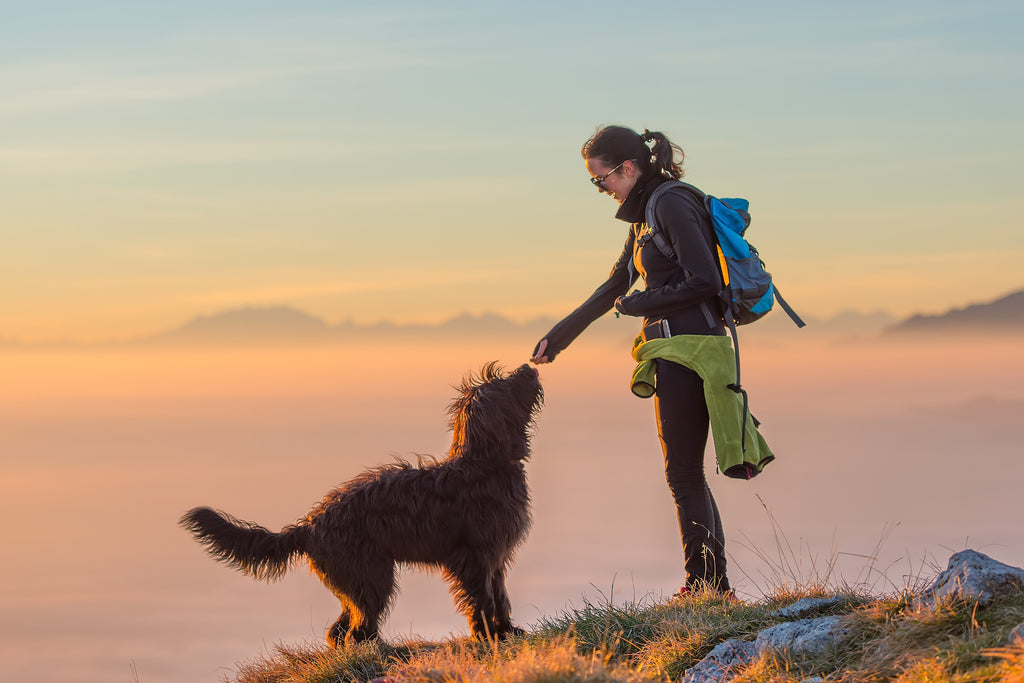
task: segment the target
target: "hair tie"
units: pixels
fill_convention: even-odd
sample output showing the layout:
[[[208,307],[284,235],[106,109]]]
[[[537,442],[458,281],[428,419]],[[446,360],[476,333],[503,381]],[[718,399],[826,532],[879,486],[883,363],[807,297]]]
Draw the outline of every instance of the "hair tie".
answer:
[[[646,143],[651,141],[655,139],[655,135],[651,133],[648,129],[644,129],[643,133],[641,137],[642,142]]]

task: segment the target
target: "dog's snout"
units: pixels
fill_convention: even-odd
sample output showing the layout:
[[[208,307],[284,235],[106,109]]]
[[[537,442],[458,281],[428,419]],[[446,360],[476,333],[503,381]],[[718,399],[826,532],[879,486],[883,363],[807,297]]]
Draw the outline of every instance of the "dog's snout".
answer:
[[[526,362],[517,369],[517,372],[527,372],[532,373],[533,376],[539,378],[539,370]]]

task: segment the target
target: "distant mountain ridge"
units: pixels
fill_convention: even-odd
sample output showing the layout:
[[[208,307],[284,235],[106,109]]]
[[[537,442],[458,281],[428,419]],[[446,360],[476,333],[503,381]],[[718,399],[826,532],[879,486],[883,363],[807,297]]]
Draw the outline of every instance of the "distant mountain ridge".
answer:
[[[270,341],[286,341],[320,337],[329,334],[330,329],[326,322],[310,314],[290,307],[280,306],[263,308],[249,307],[224,311],[216,314],[197,316],[178,328],[161,333],[149,338],[144,341],[191,342],[216,340],[228,342],[248,341],[257,338]]]
[[[288,306],[246,307],[195,317],[179,327],[138,340],[133,344],[152,345],[248,345],[271,344],[314,344],[363,338],[370,339],[381,335],[423,338],[485,338],[519,336],[535,342],[554,325],[556,319],[543,317],[519,323],[495,313],[464,313],[436,324],[401,324],[387,321],[370,324],[358,324],[348,321],[333,325],[318,317]],[[862,313],[846,311],[826,320],[805,316],[809,327],[799,331],[785,315],[774,313],[750,328],[744,328],[744,334],[756,330],[758,334],[772,335],[792,333],[843,336],[874,336],[894,322],[894,318],[885,312]],[[638,331],[640,319],[605,315],[587,329],[587,336],[621,337],[627,345]]]
[[[246,307],[194,318],[180,327],[140,340],[141,344],[274,344],[321,343],[381,335],[415,336],[421,338],[457,337],[476,338],[518,336],[539,338],[555,323],[553,318],[538,318],[520,324],[495,313],[464,313],[437,324],[401,324],[390,322],[361,325],[348,320],[332,326],[321,318],[288,306]],[[774,312],[762,321],[744,330],[769,335],[790,333],[858,337],[929,331],[1024,330],[1024,289],[987,303],[975,304],[938,315],[917,314],[898,322],[886,312],[863,313],[844,311],[828,319],[817,319],[807,316],[808,327],[798,331],[786,316]],[[609,315],[597,320],[588,331],[592,334],[617,335],[629,340],[637,331],[633,320],[616,319]]]
[[[474,314],[464,313],[438,324],[400,324],[389,322],[361,325],[348,321],[332,326],[319,317],[288,306],[268,307],[246,307],[193,318],[180,327],[138,340],[133,343],[146,345],[207,344],[260,344],[323,343],[345,339],[372,338],[376,335],[458,336],[500,336],[537,331],[542,333],[554,322],[543,317],[524,323],[517,323],[493,313]]]
[[[972,304],[962,308],[952,309],[943,314],[931,315],[916,314],[886,329],[886,333],[891,334],[922,333],[944,331],[985,331],[989,332],[1024,331],[1024,290],[1020,290],[987,303]]]

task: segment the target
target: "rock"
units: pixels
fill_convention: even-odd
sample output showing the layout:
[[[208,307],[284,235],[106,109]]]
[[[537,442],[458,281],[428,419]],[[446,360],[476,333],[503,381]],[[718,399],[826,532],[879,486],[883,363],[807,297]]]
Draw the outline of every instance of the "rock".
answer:
[[[828,598],[803,598],[785,607],[781,608],[774,613],[775,616],[788,619],[797,619],[806,618],[819,613],[841,606],[845,606],[850,603],[845,597],[839,596]]]
[[[1010,632],[1008,640],[1009,644],[1014,644],[1018,641],[1024,642],[1024,622],[1016,627]]]
[[[973,550],[966,550],[955,554],[950,559],[947,569],[940,574],[932,585],[918,600],[918,606],[932,607],[946,600],[976,601],[980,607],[987,607],[998,592],[1014,586],[1024,586],[1024,569],[1017,568],[1001,563]]]
[[[849,634],[848,617],[841,615],[808,619],[780,624],[761,631],[754,642],[758,652],[768,649],[783,650],[796,655],[812,655],[841,642]]]
[[[737,669],[750,663],[757,657],[758,651],[754,643],[731,638],[719,644],[699,663],[685,672],[681,680],[682,683],[722,683],[731,679]]]
[[[699,663],[685,672],[681,683],[723,683],[732,679],[739,668],[748,665],[768,649],[782,650],[799,655],[810,655],[842,642],[848,632],[846,616],[828,616],[814,619],[808,619],[780,624],[761,631],[753,642],[730,639],[719,644]]]

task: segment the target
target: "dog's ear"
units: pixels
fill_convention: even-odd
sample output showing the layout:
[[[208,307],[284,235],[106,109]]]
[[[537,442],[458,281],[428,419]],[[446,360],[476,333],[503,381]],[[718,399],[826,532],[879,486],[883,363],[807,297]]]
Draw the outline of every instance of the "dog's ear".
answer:
[[[483,384],[499,379],[505,376],[504,369],[500,366],[498,361],[490,361],[482,366],[480,374],[480,382]]]
[[[459,393],[448,409],[449,418],[449,426],[454,430],[458,421],[460,421],[460,416],[466,412],[473,401],[478,400],[478,394],[487,388],[488,383],[501,379],[504,375],[502,368],[498,365],[498,361],[491,361],[483,365],[478,375],[468,372],[462,379],[459,385],[453,387]]]

